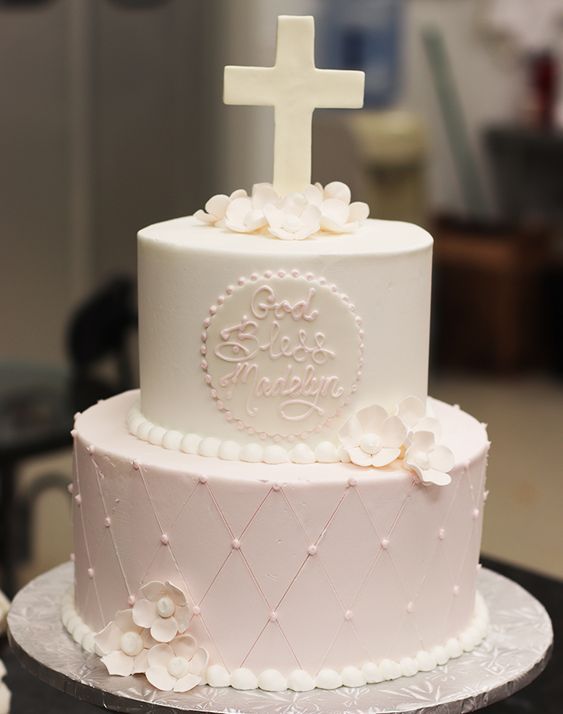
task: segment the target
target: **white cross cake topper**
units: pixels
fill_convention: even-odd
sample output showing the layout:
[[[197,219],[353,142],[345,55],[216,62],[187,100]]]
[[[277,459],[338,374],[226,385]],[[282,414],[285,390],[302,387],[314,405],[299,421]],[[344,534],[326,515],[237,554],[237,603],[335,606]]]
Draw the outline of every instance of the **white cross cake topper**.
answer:
[[[315,67],[314,52],[314,18],[310,16],[279,16],[278,23],[276,62],[273,67],[253,67],[225,66],[224,85],[224,103],[229,104],[264,106],[273,106],[275,110],[274,187],[280,195],[302,190],[311,183],[311,158],[312,116],[315,108],[359,108],[363,107],[364,85],[364,73],[360,71],[322,70]]]

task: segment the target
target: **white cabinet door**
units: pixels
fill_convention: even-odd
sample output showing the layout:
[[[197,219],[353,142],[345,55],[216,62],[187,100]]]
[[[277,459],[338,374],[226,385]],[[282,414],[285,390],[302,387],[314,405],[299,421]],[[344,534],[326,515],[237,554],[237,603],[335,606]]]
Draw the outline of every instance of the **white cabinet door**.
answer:
[[[144,225],[194,211],[210,194],[218,147],[214,141],[214,114],[221,101],[221,70],[215,65],[216,29],[208,3],[179,0],[130,1],[108,0],[50,0],[27,7],[25,3],[0,7],[0,358],[37,359],[62,362],[64,329],[70,310],[92,289],[115,273],[136,274],[136,231]]]

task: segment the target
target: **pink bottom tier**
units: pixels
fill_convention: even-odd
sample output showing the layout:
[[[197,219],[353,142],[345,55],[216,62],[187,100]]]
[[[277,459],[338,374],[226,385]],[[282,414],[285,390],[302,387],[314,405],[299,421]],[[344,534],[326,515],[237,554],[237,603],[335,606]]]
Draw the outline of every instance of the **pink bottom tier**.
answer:
[[[286,682],[297,670],[319,682],[326,672],[361,671],[369,663],[411,660],[432,651],[468,630],[474,618],[488,440],[483,426],[459,409],[437,402],[431,402],[443,428],[443,441],[454,451],[456,462],[450,487],[422,486],[403,469],[363,470],[350,464],[272,465],[230,462],[169,451],[138,440],[127,432],[126,416],[139,394],[132,391],[94,406],[76,419],[74,497],[75,562],[76,566],[75,608],[87,628],[98,632],[129,604],[144,582],[169,580],[185,591],[195,611],[189,629],[210,654],[208,682],[230,683],[239,678],[251,686],[266,671],[272,670]]]

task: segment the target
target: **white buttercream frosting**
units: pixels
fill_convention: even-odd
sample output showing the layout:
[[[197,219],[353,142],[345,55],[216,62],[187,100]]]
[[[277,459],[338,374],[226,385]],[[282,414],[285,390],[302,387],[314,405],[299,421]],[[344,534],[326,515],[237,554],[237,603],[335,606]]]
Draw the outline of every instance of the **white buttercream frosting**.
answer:
[[[252,463],[257,463],[263,461],[263,455],[264,451],[262,446],[256,443],[251,443],[244,446],[241,450],[240,457],[241,461],[244,461]]]
[[[139,233],[139,302],[141,414],[133,430],[150,443],[162,439],[164,448],[177,449],[179,434],[217,437],[246,444],[284,444],[289,450],[299,443],[307,443],[313,451],[323,440],[339,445],[338,430],[349,415],[374,402],[390,409],[409,394],[425,400],[427,385],[427,356],[432,238],[423,230],[409,224],[370,220],[353,233],[342,235],[323,231],[307,240],[284,241],[255,233],[234,234],[221,227],[203,225],[191,216],[152,226]],[[229,348],[243,350],[239,369],[230,359]],[[189,453],[198,453],[192,437],[179,447]],[[166,440],[155,426],[167,428]],[[293,309],[284,315],[287,304]]]

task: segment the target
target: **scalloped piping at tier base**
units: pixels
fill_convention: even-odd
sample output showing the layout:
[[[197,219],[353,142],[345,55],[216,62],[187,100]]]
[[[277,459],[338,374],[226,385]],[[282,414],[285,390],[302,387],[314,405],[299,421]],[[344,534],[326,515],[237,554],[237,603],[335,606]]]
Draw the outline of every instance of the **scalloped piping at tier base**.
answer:
[[[385,659],[377,663],[367,662],[360,668],[353,666],[344,667],[340,672],[332,669],[324,669],[314,676],[303,670],[294,670],[287,677],[275,669],[267,669],[258,674],[246,668],[239,668],[231,672],[219,665],[209,665],[203,681],[213,687],[231,687],[241,690],[261,689],[267,691],[308,691],[316,688],[325,689],[335,689],[342,686],[349,687],[358,687],[415,675],[422,671],[429,671],[476,648],[486,636],[489,624],[488,609],[482,596],[477,592],[474,616],[469,626],[459,636],[450,638],[443,645],[434,647],[430,650],[420,650],[411,657],[405,657],[398,662],[390,659]],[[74,591],[72,587],[62,598],[61,612],[63,625],[72,638],[88,653],[96,653],[95,634],[82,620],[76,612],[74,604]]]

